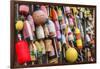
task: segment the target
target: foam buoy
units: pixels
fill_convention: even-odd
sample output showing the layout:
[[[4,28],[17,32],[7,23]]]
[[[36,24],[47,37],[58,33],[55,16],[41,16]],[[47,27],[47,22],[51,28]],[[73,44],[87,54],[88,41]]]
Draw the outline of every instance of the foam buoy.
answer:
[[[56,37],[56,31],[55,26],[53,22],[54,21],[48,20],[48,23],[49,35],[53,37]]]
[[[67,14],[71,13],[70,7],[65,7],[64,10],[65,13]]]
[[[58,20],[58,16],[56,10],[55,11],[54,6],[51,10],[51,17],[53,21],[54,21]]]
[[[46,6],[42,5],[41,4],[40,8],[48,17],[47,10]]]
[[[56,36],[59,41],[61,38],[61,34],[59,29],[57,32],[56,30],[56,35],[58,36]]]
[[[31,59],[28,47],[28,43],[26,41],[22,40],[21,40],[17,42],[16,45],[16,49],[17,59],[19,64],[23,64],[31,61]]]
[[[40,44],[42,48],[42,54],[46,54],[46,52],[45,45],[43,40],[40,40]]]
[[[88,34],[86,34],[86,41],[88,42],[92,41],[91,40]]]
[[[49,35],[49,30],[47,24],[45,24],[43,28],[44,30],[45,37],[48,37]]]
[[[69,18],[69,23],[70,27],[73,27],[74,26],[74,22],[73,18]]]
[[[44,36],[44,31],[42,26],[41,25],[36,27],[36,31],[37,39],[42,39],[46,36]]]
[[[62,19],[62,13],[61,8],[58,8],[58,20],[61,21]]]
[[[68,39],[69,41],[73,41],[74,39],[73,33],[72,32],[70,28],[68,26]]]
[[[66,44],[66,38],[64,34],[61,34],[62,42],[64,44]]]
[[[30,48],[30,52],[31,60],[32,62],[37,60],[37,48],[33,42],[32,43],[31,45],[30,43],[29,50]]]
[[[47,54],[49,51],[49,56],[54,56],[55,54],[54,49],[52,44],[52,40],[48,39],[45,40],[45,46]]]
[[[45,23],[47,21],[48,17],[47,16],[43,11],[39,10],[34,12],[33,13],[33,18],[36,25],[40,25]]]
[[[77,59],[78,57],[78,53],[75,48],[71,48],[71,47],[67,49],[66,52],[66,60],[71,63],[74,63]]]
[[[42,51],[43,49],[41,45],[38,41],[35,41],[35,44],[37,48],[38,54],[37,52],[38,56],[38,63],[41,64],[42,64],[42,55],[43,57]]]
[[[60,26],[58,21],[54,21],[55,27],[57,31],[60,30]]]
[[[81,36],[80,31],[78,28],[75,28],[76,41],[76,46],[77,44],[78,49],[82,49],[83,48]]]
[[[40,9],[38,5],[37,5],[34,7],[35,9],[32,16],[33,16],[33,19],[36,25],[42,25],[47,21],[48,17],[44,11]]]
[[[16,24],[15,27],[16,25],[16,30],[21,31],[23,28],[23,23],[24,25],[23,21],[19,20],[19,22],[18,20]]]
[[[72,7],[73,11],[74,14],[78,14],[78,11],[76,7]]]
[[[32,28],[29,22],[30,21],[25,20],[27,21],[24,21],[24,26],[23,31],[24,39],[29,38],[30,40],[34,40],[33,37],[34,37],[34,33],[32,32]]]
[[[35,41],[35,44],[37,48],[38,52],[38,53],[42,53],[42,47],[38,41]]]
[[[27,15],[29,16],[27,18],[31,26],[33,32],[34,30],[35,32],[35,28],[34,21],[31,15]]]
[[[27,15],[29,12],[29,6],[27,5],[20,5],[19,10],[20,14],[23,15]]]

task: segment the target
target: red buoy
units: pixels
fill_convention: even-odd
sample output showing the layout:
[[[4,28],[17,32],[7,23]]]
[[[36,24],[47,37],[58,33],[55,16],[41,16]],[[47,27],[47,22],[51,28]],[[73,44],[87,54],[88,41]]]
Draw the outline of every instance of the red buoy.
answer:
[[[31,60],[29,51],[28,47],[28,43],[26,41],[22,40],[21,40],[17,42],[16,45],[16,51],[18,63],[21,64],[28,62],[32,61]]]

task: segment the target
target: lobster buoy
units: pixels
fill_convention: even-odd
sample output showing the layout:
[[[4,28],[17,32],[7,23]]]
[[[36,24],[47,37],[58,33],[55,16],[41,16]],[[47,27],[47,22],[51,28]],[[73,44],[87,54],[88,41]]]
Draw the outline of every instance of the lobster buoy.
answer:
[[[24,21],[24,26],[23,31],[24,39],[29,38],[31,39],[29,40],[35,40],[33,38],[34,36],[34,32],[32,32],[32,28],[29,22],[30,21],[25,20],[27,21]]]
[[[69,41],[73,41],[74,39],[73,34],[70,28],[68,26],[68,39]]]
[[[27,15],[29,16],[27,18],[31,26],[33,32],[34,30],[35,32],[35,28],[34,21],[31,15]]]
[[[23,29],[23,25],[24,25],[23,21],[19,20],[19,22],[18,20],[16,24],[15,27],[16,25],[16,30],[21,31]]]
[[[42,54],[46,54],[46,52],[45,45],[43,40],[40,40],[40,44],[42,48]]]
[[[52,49],[52,40],[48,39],[47,40],[46,38],[45,43],[46,52],[51,52],[52,51],[51,47]]]
[[[60,30],[60,26],[58,21],[54,21],[55,27],[57,31]]]
[[[26,16],[29,12],[29,6],[27,5],[20,5],[19,10],[19,11],[21,15],[25,15]]]
[[[45,23],[47,21],[48,17],[47,16],[43,11],[39,10],[34,12],[33,13],[33,18],[36,25],[41,25]]]
[[[56,31],[55,26],[53,22],[54,21],[48,20],[48,23],[49,35],[53,37],[56,37]]]
[[[82,43],[80,31],[78,28],[75,28],[76,40],[76,44],[79,49],[82,49],[83,48]]]
[[[64,11],[66,14],[70,14],[71,12],[70,7],[66,7],[65,6]]]
[[[50,15],[53,21],[57,21],[58,19],[58,15],[55,9],[53,7],[51,10],[51,15]]]
[[[90,10],[88,9],[84,11],[84,17],[87,18],[88,16],[89,14],[90,16]]]
[[[47,24],[46,25],[45,23],[44,28],[45,37],[48,37],[49,35],[49,30]]]
[[[64,30],[66,28],[66,24],[63,16],[62,19],[60,26],[61,24],[61,30]]]
[[[67,17],[65,17],[66,26],[67,25],[69,25],[69,22]]]
[[[61,34],[62,42],[64,44],[66,44],[66,38],[64,34]]]
[[[84,16],[83,12],[84,13],[85,12],[85,8],[80,8],[80,10],[79,14],[80,18],[83,18]]]
[[[88,42],[92,41],[91,40],[88,34],[86,34],[86,41]]]
[[[56,35],[57,39],[61,39],[60,27],[59,22],[57,21],[54,22],[56,30]]]
[[[79,13],[78,12],[78,11],[76,7],[72,7],[74,15]]]
[[[62,19],[62,13],[61,8],[58,8],[58,20],[61,21]]]
[[[48,17],[45,13],[45,12],[40,9],[39,8],[36,4],[35,9],[32,16],[33,16],[33,19],[36,25],[42,25],[47,21]]]
[[[73,18],[69,18],[69,23],[70,27],[73,27],[74,26],[74,22]]]
[[[37,48],[39,54],[40,52],[42,55],[42,47],[38,41],[35,41],[35,44]]]
[[[47,6],[41,5],[40,8],[44,13],[48,16],[48,15],[46,7]]]
[[[26,41],[22,40],[21,40],[17,42],[16,45],[16,49],[17,59],[19,64],[23,64],[27,62],[30,62],[31,60],[29,51],[28,47],[28,43]]]
[[[93,19],[91,14],[89,14],[88,17],[88,18],[91,22]]]
[[[36,27],[36,31],[37,39],[42,39],[46,36],[44,36],[44,31],[42,26],[41,25]]]
[[[61,38],[61,34],[59,29],[57,32],[56,30],[56,36],[59,41]]]
[[[69,47],[66,51],[66,60],[71,63],[73,63],[77,60],[78,56],[78,53],[75,48],[70,47],[70,49]]]
[[[48,39],[46,39],[45,42],[46,52],[50,52],[49,53],[50,56],[54,56],[55,54],[54,49],[52,44],[52,40]]]
[[[37,59],[37,49],[36,45],[32,42],[32,44],[30,44],[29,49],[30,49],[31,61],[36,61]]]

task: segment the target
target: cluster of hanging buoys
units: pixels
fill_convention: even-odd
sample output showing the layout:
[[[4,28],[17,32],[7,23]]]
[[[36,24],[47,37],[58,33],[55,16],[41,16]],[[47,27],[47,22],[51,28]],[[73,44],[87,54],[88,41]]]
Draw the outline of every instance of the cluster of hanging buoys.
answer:
[[[94,57],[92,57],[93,52],[90,50],[95,48],[94,35],[93,31],[89,29],[93,28],[95,28],[94,27],[90,25],[92,20],[94,16],[92,16],[93,10],[92,11],[88,8],[74,7],[62,6],[58,6],[40,5],[30,5],[32,6],[26,5],[21,5],[17,4],[16,7],[16,14],[17,20],[15,24],[15,28],[17,32],[16,34],[17,36],[17,41],[15,46],[16,50],[17,59],[19,64],[25,64],[25,65],[29,62],[31,62],[33,64],[42,64],[47,63],[45,64],[61,63],[65,62],[66,63],[77,63],[80,61],[84,62],[84,57],[89,61],[94,61]],[[86,23],[87,23],[89,27],[84,27],[86,24],[84,26],[83,21],[87,19]],[[83,52],[85,52],[85,56],[84,54]],[[87,29],[82,29],[85,28]],[[90,46],[91,44],[91,48]]]

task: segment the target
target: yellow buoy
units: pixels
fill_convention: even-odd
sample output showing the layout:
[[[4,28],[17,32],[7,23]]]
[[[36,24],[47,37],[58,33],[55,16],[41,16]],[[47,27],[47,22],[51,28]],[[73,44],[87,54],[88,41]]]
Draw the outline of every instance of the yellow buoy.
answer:
[[[70,49],[69,47],[66,51],[66,60],[71,63],[72,63],[76,61],[78,57],[78,53],[75,48],[70,47]]]
[[[80,34],[80,30],[77,28],[75,28],[75,34]]]
[[[16,30],[21,31],[23,28],[23,23],[24,25],[23,21],[19,20],[18,22],[17,20],[16,26]]]

